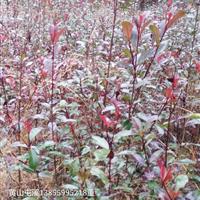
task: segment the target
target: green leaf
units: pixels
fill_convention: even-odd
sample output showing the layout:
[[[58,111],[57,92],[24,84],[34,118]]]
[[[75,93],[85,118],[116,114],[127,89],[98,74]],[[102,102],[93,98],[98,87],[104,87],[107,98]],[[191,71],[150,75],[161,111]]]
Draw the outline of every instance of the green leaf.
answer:
[[[58,115],[57,118],[60,122],[65,123],[74,123],[77,121],[74,119],[69,119],[65,117],[67,116],[62,115]]]
[[[189,165],[190,164],[196,164],[196,161],[194,161],[190,159],[186,158],[186,159],[179,160],[178,163]]]
[[[142,166],[146,165],[145,164],[145,161],[142,155],[138,154],[135,150],[124,150],[116,154],[116,156],[120,156],[127,155],[133,156],[134,159]]]
[[[159,186],[157,182],[153,180],[152,180],[148,182],[148,186],[150,190],[155,190],[159,188]]]
[[[32,117],[33,119],[42,120],[48,120],[48,116],[47,118],[46,113],[40,113],[42,114],[37,114]]]
[[[149,134],[144,137],[146,141],[146,144],[144,145],[147,145],[153,140],[157,137],[156,136],[154,133],[151,133]]]
[[[32,148],[29,152],[29,167],[35,171],[37,169],[39,162],[39,157],[35,150],[33,149]]]
[[[99,149],[95,151],[94,152],[95,160],[100,161],[102,160],[103,161],[106,159],[110,151],[111,150],[108,150],[104,148],[105,149]]]
[[[200,119],[194,119],[187,121],[187,124],[185,125],[190,126],[194,126],[200,124]]]
[[[44,178],[52,178],[53,174],[51,172],[47,171],[43,171],[39,173],[39,177]]]
[[[129,150],[124,150],[120,152],[115,155],[121,156],[126,155],[132,155],[136,152],[135,151]]]
[[[159,125],[156,124],[155,127],[157,130],[159,135],[162,136],[164,135],[164,128]]]
[[[187,175],[178,175],[175,180],[176,184],[176,191],[177,191],[182,188],[184,188],[186,184],[187,184],[189,180]]]
[[[66,160],[64,161],[64,165],[67,166],[68,170],[69,168],[69,174],[74,177],[74,176],[78,176],[77,175],[80,170],[80,163],[78,159],[74,160]]]
[[[41,146],[42,148],[46,148],[52,146],[56,145],[55,144],[55,142],[51,140],[47,140],[49,141],[45,141]]]
[[[29,137],[30,141],[34,141],[32,140],[44,129],[41,127],[36,127],[38,128],[33,128],[30,132]]]
[[[149,160],[151,164],[152,163],[155,162],[157,159],[158,161],[158,159],[161,155],[162,153],[163,155],[163,149],[158,149],[160,150],[155,151],[151,156]]]
[[[122,100],[126,102],[129,102],[131,98],[130,95],[127,94],[122,96]]]
[[[154,53],[153,49],[148,49],[143,51],[142,51],[138,54],[137,59],[137,63],[140,64],[144,63],[148,58],[152,57]]]
[[[114,189],[117,191],[121,191],[121,190],[127,193],[133,193],[134,192],[133,189],[128,186],[129,185],[124,184],[123,186],[119,186]]]
[[[28,146],[27,145],[22,143],[18,141],[17,141],[13,143],[12,143],[11,147],[15,147],[13,148],[19,147],[28,148]]]
[[[129,120],[125,120],[123,123],[123,127],[127,130],[130,130],[132,128],[132,124]]]
[[[193,176],[192,179],[196,182],[200,183],[200,176]]]
[[[100,169],[96,167],[92,167],[91,171],[90,171],[92,175],[98,177],[106,186],[109,182],[109,181],[107,177],[104,172]]]
[[[189,115],[188,118],[193,119],[200,119],[200,113],[193,113]]]
[[[115,106],[111,105],[107,106],[102,110],[102,113],[111,112],[115,111]]]
[[[158,28],[155,24],[151,24],[153,25],[149,25],[151,26],[149,27],[152,33],[153,37],[156,42],[156,45],[159,46],[160,42],[160,32]]]
[[[169,44],[169,40],[165,40],[161,42],[158,49],[157,54],[158,56],[161,52],[162,53],[168,48]]]
[[[22,165],[23,172],[24,171],[30,173],[34,173],[35,171],[33,169],[26,165]]]
[[[3,116],[0,116],[0,121],[5,122],[5,120]]]
[[[2,149],[7,143],[7,138],[3,138],[0,142],[0,149]]]
[[[114,142],[118,142],[121,138],[133,135],[132,130],[123,130],[125,131],[121,131],[114,136]]]
[[[82,149],[81,154],[82,155],[84,155],[90,152],[91,150],[89,146],[86,146]]]
[[[124,49],[123,52],[124,56],[130,58],[131,58],[131,54],[129,49]]]
[[[132,43],[134,47],[136,47],[138,40],[138,33],[137,29],[133,29],[132,32],[131,39],[131,43]]]
[[[48,151],[49,155],[51,155],[59,157],[65,157],[65,156],[62,152],[56,151],[49,151],[49,153]]]
[[[98,136],[92,136],[93,142],[99,146],[101,147],[109,150],[109,145],[107,141],[103,138]]]
[[[59,103],[59,106],[63,108],[67,107],[68,104],[67,103],[65,100],[61,100]]]

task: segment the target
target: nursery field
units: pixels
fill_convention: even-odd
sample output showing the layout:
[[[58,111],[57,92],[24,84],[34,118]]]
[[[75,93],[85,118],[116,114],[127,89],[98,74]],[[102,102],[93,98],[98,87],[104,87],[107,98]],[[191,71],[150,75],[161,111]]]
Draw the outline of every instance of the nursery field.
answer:
[[[0,200],[189,200],[200,200],[200,13],[200,0],[187,0],[183,1],[173,0],[29,0],[0,0]]]

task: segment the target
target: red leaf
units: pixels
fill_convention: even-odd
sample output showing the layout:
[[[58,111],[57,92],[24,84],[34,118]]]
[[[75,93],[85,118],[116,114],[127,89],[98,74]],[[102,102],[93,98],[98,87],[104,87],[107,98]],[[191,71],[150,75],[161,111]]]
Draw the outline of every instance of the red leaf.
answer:
[[[25,130],[29,133],[31,131],[32,127],[32,122],[29,120],[28,120],[24,122],[24,126]]]
[[[169,196],[170,194],[170,199],[175,200],[180,194],[180,192],[174,191],[170,189],[167,189]]]
[[[200,73],[200,62],[196,62],[196,63],[195,67],[197,72]]]
[[[172,51],[170,52],[172,57],[177,58],[179,57],[180,53],[179,51]]]
[[[172,170],[171,168],[167,169],[165,166],[164,160],[162,159],[160,160],[158,160],[157,163],[160,169],[160,177],[162,184],[167,185],[168,182],[172,180],[173,176],[172,174]]]
[[[10,114],[6,115],[6,122],[10,124],[15,120],[15,119],[14,115],[13,115],[9,113]]]
[[[165,171],[164,160],[162,159],[157,161],[157,165],[159,166],[160,170],[160,178],[162,182],[163,182],[165,175]]]
[[[46,5],[51,6],[52,5],[51,0],[43,0],[45,4],[48,4]]]
[[[63,34],[64,30],[65,29],[62,29],[56,33],[55,39],[55,43],[57,43],[61,35]]]
[[[126,21],[123,21],[122,24],[122,29],[125,37],[129,42],[131,39],[133,26],[130,22]]]
[[[13,89],[16,85],[15,78],[12,76],[7,76],[5,80],[7,84],[8,83]]]
[[[112,99],[111,101],[115,107],[115,115],[116,119],[119,119],[121,115],[120,107],[119,106],[119,102],[118,104],[117,100]]]
[[[172,87],[167,88],[165,90],[165,94],[166,98],[170,100],[172,102],[174,102],[176,100],[176,96],[175,95]]]
[[[106,116],[101,114],[99,115],[101,119],[102,120],[104,125],[109,128],[110,126],[111,128],[114,124],[113,120],[112,122],[111,119],[110,119]]]
[[[114,157],[114,153],[112,149],[109,154],[108,153],[107,158],[109,158],[111,161]]]
[[[170,53],[169,52],[165,52],[165,53],[160,54],[156,59],[159,64],[162,60],[163,60],[170,56]]]
[[[173,91],[171,87],[170,88],[166,88],[165,91],[165,96],[170,99],[171,98],[173,97]]]
[[[176,22],[186,14],[185,11],[181,10],[179,10],[172,18],[171,14],[172,16],[171,12],[168,19],[168,22],[166,26],[168,27],[166,28],[169,28]]]
[[[173,15],[172,12],[168,12],[167,15],[167,19],[170,20],[171,19]]]
[[[50,28],[50,34],[52,43],[55,43],[55,39],[57,31],[57,26],[55,25],[51,25]]]
[[[54,24],[50,26],[50,32],[51,42],[54,44],[56,44],[58,41],[60,37],[64,31],[64,29],[58,30],[58,29],[57,25],[54,25]]]
[[[145,16],[144,15],[140,15],[139,18],[138,22],[139,20],[139,25],[138,23],[140,29],[140,27],[141,27],[143,22],[145,18]]]
[[[42,69],[41,68],[40,75],[42,79],[45,79],[47,77],[48,73],[46,70]]]
[[[165,185],[170,181],[171,181],[173,177],[172,173],[172,169],[165,169],[165,176],[163,182]]]
[[[165,53],[161,54],[156,58],[156,59],[159,64],[165,57]]]
[[[74,139],[78,140],[75,130],[75,127],[73,123],[71,121],[69,124],[70,131]],[[65,115],[68,120],[70,117],[69,113],[67,112],[66,111]]]
[[[6,40],[7,38],[7,36],[0,34],[0,42],[2,42]]]
[[[179,77],[180,76],[176,75],[173,77],[172,88],[176,88],[178,84],[179,78]]]
[[[170,7],[172,5],[173,1],[172,0],[168,0],[168,7]]]
[[[67,21],[69,18],[69,16],[66,12],[64,15],[64,21]]]

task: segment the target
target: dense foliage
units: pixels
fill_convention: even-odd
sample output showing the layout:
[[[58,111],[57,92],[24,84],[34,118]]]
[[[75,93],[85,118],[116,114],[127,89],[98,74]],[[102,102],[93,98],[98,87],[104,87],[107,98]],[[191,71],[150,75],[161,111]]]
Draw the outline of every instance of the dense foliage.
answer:
[[[144,1],[122,0],[67,0],[26,0],[0,1],[0,149],[1,185],[0,194],[3,199],[24,199],[28,200],[43,199],[95,199],[103,200],[108,199],[159,200],[200,200],[200,115],[199,108],[200,98],[199,94],[200,86],[199,78],[200,74],[200,64],[199,3],[190,1]],[[27,189],[41,192],[34,195],[26,194]]]

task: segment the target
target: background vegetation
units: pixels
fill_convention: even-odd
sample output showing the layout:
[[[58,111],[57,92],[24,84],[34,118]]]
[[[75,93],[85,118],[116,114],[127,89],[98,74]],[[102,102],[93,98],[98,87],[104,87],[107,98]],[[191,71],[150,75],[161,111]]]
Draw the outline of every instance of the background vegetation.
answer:
[[[200,64],[199,3],[191,1],[144,1],[122,0],[67,0],[26,0],[0,1],[0,149],[0,193],[1,199],[24,199],[28,200],[43,199],[97,199],[102,200],[109,199],[158,200],[200,200],[200,115],[199,108],[200,98],[199,94],[200,86],[199,78]],[[48,193],[32,196],[16,192],[27,189],[37,189]],[[10,189],[15,189],[16,194],[11,197]],[[70,193],[64,195],[64,190]]]

